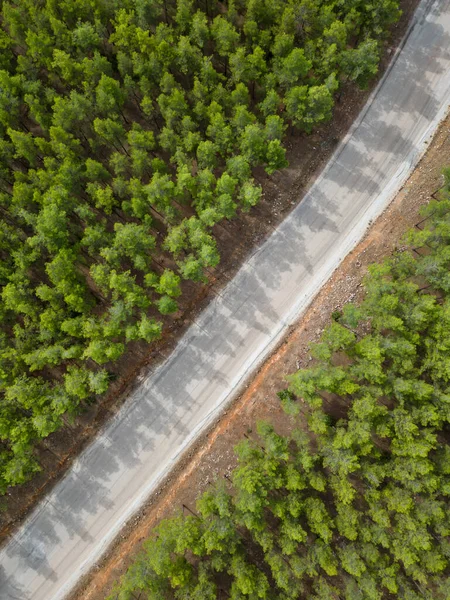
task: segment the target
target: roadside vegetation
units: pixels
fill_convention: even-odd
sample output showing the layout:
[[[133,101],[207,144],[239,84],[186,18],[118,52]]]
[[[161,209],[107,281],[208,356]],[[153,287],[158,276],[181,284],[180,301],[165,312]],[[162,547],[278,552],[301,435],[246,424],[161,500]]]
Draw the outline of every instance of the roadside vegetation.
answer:
[[[330,325],[312,348],[313,364],[287,377],[289,387],[278,394],[282,405],[293,421],[290,435],[280,436],[268,422],[260,422],[257,433],[237,445],[238,467],[199,498],[196,507],[186,507],[190,514],[162,521],[144,545],[144,549],[109,599],[248,599],[381,600],[394,597],[404,600],[445,600],[450,597],[449,544],[450,449],[449,444],[450,400],[450,346],[448,334],[450,323],[450,171],[446,172],[440,201],[433,201],[424,209],[422,228],[410,231],[405,240],[409,247],[381,264],[373,264],[365,281],[365,297],[361,304],[348,304],[334,313]]]
[[[257,204],[263,192],[251,173],[259,165],[270,174],[286,165],[283,141],[288,126],[307,132],[331,118],[334,100],[342,83],[351,80],[364,87],[377,72],[381,43],[390,25],[400,17],[396,0],[368,3],[364,0],[240,0],[227,2],[182,0],[69,0],[60,2],[23,0],[2,3],[0,37],[0,235],[1,239],[0,454],[0,493],[29,479],[40,467],[33,450],[35,444],[63,426],[74,415],[108,389],[111,378],[117,376],[114,365],[132,341],[152,342],[161,336],[161,316],[176,313],[183,280],[203,282],[220,261],[212,228]]]

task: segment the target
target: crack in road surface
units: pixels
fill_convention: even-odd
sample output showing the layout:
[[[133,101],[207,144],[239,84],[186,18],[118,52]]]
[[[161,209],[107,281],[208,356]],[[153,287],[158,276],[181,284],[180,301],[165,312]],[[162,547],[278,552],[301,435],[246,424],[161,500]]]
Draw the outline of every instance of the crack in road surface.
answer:
[[[426,149],[426,143],[447,111],[450,100],[450,0],[422,0],[404,43],[355,124],[313,187],[303,200],[244,265],[224,290],[204,311],[183,337],[170,357],[144,380],[100,434],[80,456],[68,472],[0,551],[0,599],[5,600],[57,600],[63,598],[102,554],[126,521],[138,509],[188,444],[217,414],[249,374],[270,353],[290,324],[297,318],[340,262],[361,238],[371,220],[382,212]]]

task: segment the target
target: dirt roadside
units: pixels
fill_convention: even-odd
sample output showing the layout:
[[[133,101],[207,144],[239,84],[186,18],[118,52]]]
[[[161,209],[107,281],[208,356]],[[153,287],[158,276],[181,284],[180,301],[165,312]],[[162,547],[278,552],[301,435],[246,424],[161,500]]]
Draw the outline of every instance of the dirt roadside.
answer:
[[[183,303],[178,314],[167,318],[164,336],[160,343],[150,346],[136,342],[121,360],[111,368],[118,375],[106,396],[85,410],[72,425],[50,436],[37,450],[38,458],[43,470],[29,483],[10,490],[7,495],[0,499],[0,542],[6,539],[23,520],[30,511],[64,474],[81,451],[95,437],[102,425],[116,413],[134,386],[139,375],[168,356],[190,323],[238,269],[252,250],[262,242],[300,200],[327,162],[339,142],[344,136],[363,106],[377,81],[367,91],[361,91],[350,85],[344,86],[340,100],[335,106],[333,120],[310,136],[295,134],[287,140],[289,167],[269,178],[261,168],[256,174],[257,179],[263,186],[264,194],[262,202],[250,212],[230,222],[216,226],[215,232],[222,261],[207,286],[200,286],[186,281],[184,285]],[[401,0],[402,18],[392,31],[391,37],[385,46],[379,72],[381,77],[404,34],[419,0]]]
[[[419,221],[419,209],[442,184],[441,169],[450,162],[450,114],[441,124],[426,153],[414,172],[390,205],[371,227],[362,241],[347,257],[273,354],[263,365],[246,390],[189,451],[160,488],[149,500],[141,511],[126,526],[104,559],[80,583],[70,600],[103,600],[109,593],[114,583],[124,572],[140,549],[142,543],[158,521],[178,511],[195,509],[195,499],[210,483],[230,472],[235,465],[233,447],[245,435],[251,436],[257,421],[263,419],[270,420],[280,432],[288,430],[291,422],[281,410],[276,392],[285,387],[284,376],[309,363],[308,347],[311,342],[316,341],[323,329],[330,321],[331,313],[348,302],[360,299],[363,293],[361,283],[369,264],[380,260],[402,246],[402,237],[406,230]]]

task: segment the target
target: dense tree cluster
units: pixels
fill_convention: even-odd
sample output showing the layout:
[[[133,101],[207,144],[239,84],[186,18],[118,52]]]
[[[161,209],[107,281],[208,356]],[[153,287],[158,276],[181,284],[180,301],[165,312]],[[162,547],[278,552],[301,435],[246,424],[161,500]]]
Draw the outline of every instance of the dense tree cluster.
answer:
[[[13,0],[2,2],[0,29],[0,151],[1,319],[0,490],[25,480],[38,466],[32,455],[33,443],[61,427],[62,417],[108,388],[111,365],[134,339],[151,342],[161,336],[160,316],[176,312],[182,279],[201,281],[220,261],[212,229],[215,224],[257,204],[262,190],[252,177],[253,168],[260,165],[269,173],[287,165],[282,141],[288,124],[307,132],[332,116],[333,96],[342,81],[351,80],[364,87],[377,70],[381,38],[399,15],[397,0],[230,0],[221,3],[216,0]]]
[[[257,440],[245,440],[237,446],[238,464],[229,482],[210,490],[197,501],[198,515],[163,520],[110,599],[242,599],[381,600],[395,597],[404,600],[447,600],[450,596],[450,448],[449,444],[450,400],[450,201],[434,202],[426,209],[429,226],[408,236],[421,258],[404,251],[383,264],[373,265],[365,284],[366,296],[361,305],[347,304],[312,348],[315,364],[288,377],[289,388],[278,394],[287,412],[293,416],[295,425],[289,436],[279,436],[270,424],[260,423]]]

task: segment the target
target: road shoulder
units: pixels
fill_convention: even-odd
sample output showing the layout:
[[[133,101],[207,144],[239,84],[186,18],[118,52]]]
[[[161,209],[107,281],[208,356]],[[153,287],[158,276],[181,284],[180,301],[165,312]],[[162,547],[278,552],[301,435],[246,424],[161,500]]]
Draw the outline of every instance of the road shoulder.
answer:
[[[175,469],[141,510],[123,530],[103,560],[83,578],[70,600],[99,600],[105,598],[117,578],[125,571],[150,531],[159,520],[178,511],[194,509],[195,499],[211,482],[226,475],[235,465],[232,447],[245,435],[251,435],[257,420],[270,419],[281,432],[289,427],[289,421],[280,408],[275,392],[285,386],[284,376],[308,363],[308,345],[317,339],[330,318],[331,313],[347,302],[360,299],[362,295],[361,282],[369,264],[380,260],[402,246],[401,238],[405,232],[419,220],[419,208],[428,202],[431,195],[441,184],[441,171],[450,157],[450,115],[442,121],[425,155],[390,205],[370,228],[361,242],[345,259],[296,324],[291,329],[268,360],[263,364],[246,389],[184,456]]]

